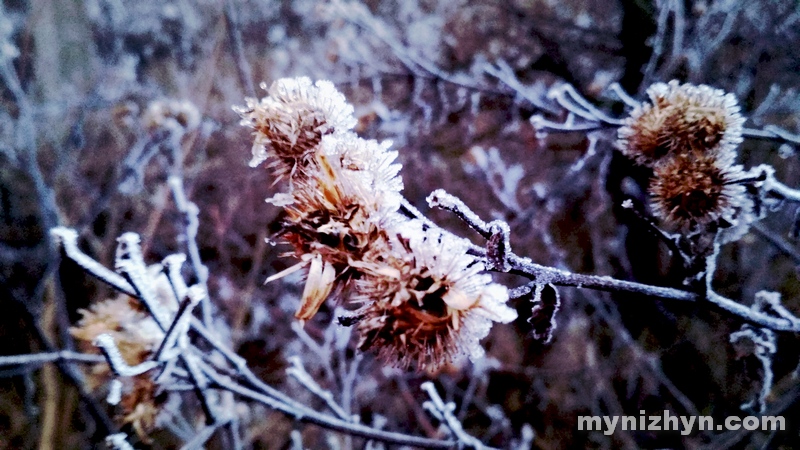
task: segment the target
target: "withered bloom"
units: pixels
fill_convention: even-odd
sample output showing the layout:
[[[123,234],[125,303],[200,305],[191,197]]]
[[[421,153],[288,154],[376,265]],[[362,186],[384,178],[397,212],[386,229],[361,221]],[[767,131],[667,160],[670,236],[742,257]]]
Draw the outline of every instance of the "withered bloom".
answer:
[[[389,141],[379,142],[360,138],[354,133],[346,133],[336,136],[326,136],[322,138],[321,153],[337,163],[350,177],[358,178],[361,184],[376,193],[399,193],[403,188],[403,183],[399,174],[401,166],[396,160],[399,152],[388,150],[393,143]],[[395,196],[394,200],[399,200],[399,197]]]
[[[714,154],[723,162],[730,163],[735,156],[735,147],[742,142],[742,128],[744,120],[740,114],[735,95],[704,85],[680,84],[675,79],[667,84],[663,83],[655,83],[646,90],[651,102],[645,102],[633,110],[619,131],[617,145],[623,153],[641,165],[654,166],[667,156],[690,152]]]
[[[356,122],[353,112],[353,108],[329,81],[320,80],[313,84],[307,77],[278,79],[268,89],[263,82],[261,86],[269,95],[259,100],[251,98],[246,99],[246,106],[233,108],[242,118],[241,124],[253,128],[255,137],[252,152],[251,167],[255,167],[268,159],[272,159],[270,164],[279,178],[294,173],[301,174],[306,165],[312,161],[317,148],[323,136],[331,134],[343,133],[353,128]]]
[[[151,102],[142,116],[142,122],[148,130],[154,131],[161,128],[172,126],[171,120],[179,126],[185,129],[192,129],[198,126],[201,119],[201,115],[194,104],[185,100],[164,99]]]
[[[505,287],[494,283],[481,262],[466,254],[466,246],[459,239],[431,229],[423,230],[423,225],[415,220],[403,224],[401,229],[392,233],[390,247],[377,252],[356,265],[362,275],[355,281],[354,298],[364,305],[356,312],[361,339],[359,345],[362,350],[372,349],[384,360],[403,367],[415,366],[419,370],[437,367],[465,356],[475,359],[482,357],[485,352],[478,342],[488,335],[493,322],[508,323],[517,317],[516,311],[506,305],[509,293]]]
[[[413,365],[419,369],[434,368],[463,356],[478,358],[485,352],[478,342],[488,334],[493,322],[507,323],[516,318],[516,311],[506,306],[508,292],[505,287],[494,283],[479,260],[467,255],[464,241],[438,231],[424,229],[422,223],[399,214],[403,184],[398,174],[397,153],[389,150],[390,143],[362,139],[348,130],[353,126],[352,109],[329,83],[317,82],[313,87],[308,79],[280,80],[269,89],[270,96],[257,102],[248,99],[248,108],[239,110],[244,124],[254,128],[256,139],[251,166],[270,158],[280,175],[291,174],[291,191],[274,196],[267,201],[285,209],[278,236],[293,246],[292,255],[301,260],[298,264],[270,277],[268,282],[307,267],[308,273],[301,303],[295,315],[300,321],[311,319],[332,292],[347,293],[346,298],[358,307],[345,322],[356,324],[361,334],[360,348],[373,350],[386,360],[407,367]],[[319,104],[323,97],[329,103]]]
[[[112,336],[125,362],[130,365],[137,365],[147,360],[157,348],[163,338],[164,334],[153,318],[144,310],[138,300],[125,295],[121,295],[115,298],[96,303],[86,310],[80,310],[82,317],[77,326],[70,329],[71,334],[80,341],[84,351],[88,352],[99,353],[98,349],[92,344],[99,335],[108,334]],[[156,419],[161,409],[162,402],[157,391],[157,386],[148,372],[134,377],[122,379],[124,387],[120,404],[122,423],[131,424],[141,438],[147,441],[147,434],[155,427]],[[99,364],[92,367],[88,378],[91,388],[95,389],[111,380],[112,375],[109,367],[105,364]]]
[[[705,224],[722,219],[733,222],[737,214],[749,208],[750,203],[746,196],[744,187],[736,182],[744,176],[740,167],[721,163],[715,156],[692,153],[687,153],[668,158],[655,168],[653,180],[650,187],[654,214],[669,223],[684,227],[689,227],[696,224]]]
[[[279,235],[294,247],[294,254],[303,261],[297,266],[310,265],[301,305],[296,315],[297,319],[306,320],[312,317],[337,283],[346,284],[354,273],[349,262],[362,259],[365,253],[386,239],[384,229],[399,218],[395,215],[401,201],[398,192],[390,189],[381,189],[369,180],[373,179],[363,171],[355,172],[342,166],[337,156],[316,155],[314,167],[318,167],[311,177],[296,183],[291,195],[291,200],[285,207],[286,215],[282,221]],[[284,273],[271,276],[268,281],[281,277]]]

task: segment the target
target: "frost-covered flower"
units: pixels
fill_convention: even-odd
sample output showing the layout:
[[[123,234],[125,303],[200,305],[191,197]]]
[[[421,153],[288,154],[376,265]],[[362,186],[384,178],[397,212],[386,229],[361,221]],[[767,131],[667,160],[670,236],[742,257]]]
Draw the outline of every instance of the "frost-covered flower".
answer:
[[[506,305],[509,293],[504,286],[494,283],[481,262],[466,254],[467,246],[459,239],[436,230],[426,229],[417,221],[408,221],[391,234],[389,248],[374,253],[360,262],[351,263],[362,273],[354,282],[353,298],[364,305],[356,313],[361,340],[359,346],[362,350],[373,349],[382,359],[406,367],[414,365],[419,369],[434,368],[467,355],[473,360],[482,357],[484,353],[479,341],[488,335],[493,322],[509,323],[517,317],[516,311]]]
[[[272,158],[271,166],[278,177],[302,171],[309,162],[311,162],[322,137],[326,135],[343,133],[353,128],[356,123],[353,108],[331,82],[322,80],[312,83],[308,77],[278,79],[268,89],[263,82],[261,86],[269,95],[259,100],[251,98],[246,99],[246,106],[233,108],[242,118],[241,124],[253,128],[255,136],[250,166],[255,167],[268,159]]]
[[[619,130],[617,145],[623,153],[641,165],[653,166],[667,156],[692,151],[702,153],[715,154],[721,162],[730,163],[734,159],[736,146],[742,142],[742,127],[744,122],[735,95],[704,85],[680,84],[675,79],[667,84],[663,83],[655,83],[646,90],[651,102],[646,102],[635,108]]]
[[[139,300],[126,295],[120,295],[114,298],[94,303],[87,309],[78,310],[82,316],[78,324],[70,329],[70,333],[76,338],[84,351],[92,353],[99,353],[99,349],[94,344],[99,335],[109,334],[127,365],[136,366],[148,360],[161,344],[165,334],[153,317]],[[140,438],[146,441],[148,433],[156,426],[157,419],[162,411],[165,397],[152,377],[152,372],[147,372],[136,376],[120,378],[123,385],[119,404],[122,423],[131,425],[136,431]],[[172,316],[177,313],[178,305],[172,286],[159,263],[147,267],[149,285],[153,298],[158,301],[164,312]],[[112,372],[106,363],[92,366],[87,378],[91,389],[96,389],[107,384],[112,379]]]
[[[159,343],[163,337],[163,333],[153,318],[141,308],[138,301],[128,296],[120,296],[93,304],[87,309],[80,310],[82,317],[77,326],[71,329],[72,335],[83,342],[92,343],[100,335],[106,333],[112,336],[124,360],[132,366],[143,362]]]
[[[126,363],[133,366],[145,362],[157,348],[165,335],[152,317],[144,310],[138,300],[125,295],[120,296],[93,304],[89,309],[80,310],[82,317],[77,326],[70,329],[71,334],[82,343],[85,351],[97,353],[98,349],[92,343],[103,333],[111,336]],[[157,417],[161,409],[162,400],[159,396],[156,384],[148,372],[137,376],[124,379],[123,395],[119,404],[122,412],[122,423],[131,425],[142,439],[147,439],[147,435],[155,426]],[[88,378],[91,388],[95,389],[107,383],[112,375],[107,364],[98,364],[92,368]]]
[[[186,100],[164,99],[151,102],[148,106],[142,117],[143,123],[147,129],[154,130],[165,127],[169,128],[176,125],[186,129],[191,129],[198,126],[201,119],[201,115],[196,106],[192,103]]]
[[[385,183],[376,181],[374,177],[365,175],[365,171],[343,167],[337,155],[316,155],[313,176],[297,182],[285,207],[286,214],[281,223],[280,235],[295,248],[295,253],[302,261],[300,266],[311,265],[301,305],[296,315],[297,319],[306,320],[313,316],[334,287],[334,283],[345,285],[354,273],[350,263],[362,259],[366,253],[381,246],[386,239],[384,230],[400,219],[397,213],[401,198],[398,192],[392,189],[382,189]]]
[[[330,159],[335,160],[342,169],[347,171],[349,176],[360,178],[361,183],[374,191],[399,193],[403,188],[403,183],[399,173],[402,166],[396,162],[398,151],[390,151],[391,141],[380,142],[360,138],[354,133],[346,133],[341,135],[323,137],[321,144],[321,153]]]
[[[740,166],[734,166],[720,162],[715,156],[699,154],[693,152],[669,157],[654,169],[654,178],[650,187],[654,214],[669,223],[685,227],[689,227],[696,224],[705,224],[723,219],[734,224],[737,216],[751,208],[751,201],[747,198],[745,189],[739,182],[744,176]]]

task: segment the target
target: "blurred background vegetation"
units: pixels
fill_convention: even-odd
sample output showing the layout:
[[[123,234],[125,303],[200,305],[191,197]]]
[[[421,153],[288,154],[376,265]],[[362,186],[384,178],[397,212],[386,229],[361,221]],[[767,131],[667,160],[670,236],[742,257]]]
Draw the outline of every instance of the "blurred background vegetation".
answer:
[[[437,187],[459,196],[484,218],[509,221],[515,252],[543,265],[678,288],[685,275],[656,237],[619,203],[630,196],[645,202],[649,173],[613,150],[614,129],[556,134],[537,133],[528,120],[536,113],[560,121],[566,114],[545,100],[548,88],[565,81],[610,114],[623,116],[624,106],[607,92],[613,81],[640,100],[649,83],[674,79],[707,84],[736,94],[750,127],[776,125],[796,133],[800,128],[800,6],[793,0],[752,2],[659,0],[368,1],[362,5],[344,2],[233,0],[4,0],[0,24],[0,57],[21,83],[0,85],[0,354],[19,354],[74,346],[68,331],[88,305],[115,294],[56,253],[46,230],[57,224],[78,229],[83,250],[112,268],[117,235],[129,230],[141,234],[146,259],[155,262],[186,247],[179,237],[182,223],[165,182],[173,167],[180,165],[188,197],[200,206],[199,251],[211,274],[209,284],[220,328],[260,377],[287,391],[297,390],[284,373],[289,355],[310,353],[290,326],[301,284],[296,280],[262,285],[264,279],[294,263],[264,241],[274,230],[278,209],[263,202],[275,192],[267,170],[248,168],[251,138],[230,107],[262,93],[257,84],[292,75],[332,80],[355,106],[362,138],[391,139],[402,163],[406,197],[443,227],[480,242],[454,215],[428,210],[424,198]],[[356,380],[352,406],[366,424],[384,416],[386,429],[436,437],[437,430],[421,409],[420,383],[430,379],[455,403],[466,430],[486,443],[508,449],[528,423],[535,432],[533,448],[799,448],[798,336],[781,333],[774,362],[775,386],[766,406],[769,413],[786,415],[788,432],[618,432],[611,436],[577,430],[577,415],[661,413],[666,409],[677,415],[745,416],[740,407],[760,389],[761,366],[755,356],[738,355],[728,339],[742,322],[699,303],[678,303],[628,294],[559,287],[562,305],[553,341],[546,345],[531,337],[529,298],[515,301],[521,319],[509,326],[496,325],[486,342],[487,360],[430,374],[387,369],[367,354]],[[105,433],[80,399],[75,374],[54,366],[9,369],[0,374],[0,448],[91,448],[101,443]],[[786,208],[769,216],[757,230],[723,249],[715,281],[719,291],[748,305],[761,289],[780,291],[789,310],[800,311],[794,211]],[[306,448],[335,448],[322,429],[298,424],[276,412],[252,407],[243,413],[247,446],[268,449],[291,448],[290,431],[301,430]],[[182,164],[159,146],[165,136],[146,122],[147,106],[164,99],[188,100],[201,113],[201,123],[182,138]],[[795,187],[800,181],[796,147],[771,140],[747,140],[740,149],[740,164],[772,164],[782,182]],[[135,448],[177,448],[181,440],[166,426]],[[333,316],[328,305],[305,329],[311,337],[323,340]],[[490,73],[503,66],[521,84],[516,89]],[[324,361],[308,357],[307,370],[322,375]],[[319,377],[323,385],[337,393],[337,381]],[[523,280],[496,277],[513,287]],[[364,443],[340,440],[357,449]]]

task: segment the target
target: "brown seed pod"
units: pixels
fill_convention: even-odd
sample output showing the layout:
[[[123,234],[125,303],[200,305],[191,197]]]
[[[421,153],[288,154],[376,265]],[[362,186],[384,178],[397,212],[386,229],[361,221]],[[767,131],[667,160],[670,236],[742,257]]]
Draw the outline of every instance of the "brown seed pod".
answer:
[[[617,146],[625,154],[641,165],[654,166],[666,157],[689,152],[713,154],[726,163],[731,163],[735,157],[735,148],[742,140],[742,126],[745,120],[740,116],[736,98],[731,94],[726,94],[721,90],[702,85],[680,84],[673,80],[669,84],[657,83],[649,87],[647,91],[651,101],[643,103],[632,111],[618,132]]]
[[[746,207],[749,203],[745,195],[745,188],[735,182],[743,176],[739,166],[723,165],[715,156],[690,152],[676,155],[665,160],[655,168],[653,181],[650,186],[654,214],[669,223],[683,227],[690,227],[696,224],[706,224],[723,218],[730,221],[738,211]]]

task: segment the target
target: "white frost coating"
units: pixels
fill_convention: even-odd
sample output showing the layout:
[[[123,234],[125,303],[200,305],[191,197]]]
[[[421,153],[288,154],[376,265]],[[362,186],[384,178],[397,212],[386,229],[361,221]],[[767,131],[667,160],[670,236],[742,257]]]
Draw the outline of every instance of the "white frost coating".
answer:
[[[127,442],[127,435],[124,433],[118,433],[107,436],[105,441],[107,445],[115,450],[135,450],[133,446]]]
[[[637,133],[634,124],[644,115],[661,106],[653,106],[657,103],[665,104],[669,107],[675,105],[684,105],[697,109],[716,109],[724,111],[724,117],[725,125],[722,137],[714,149],[723,164],[732,164],[736,154],[735,148],[743,141],[742,133],[745,120],[741,115],[736,97],[731,93],[705,85],[680,84],[677,80],[673,80],[668,83],[656,83],[647,88],[647,93],[650,98],[650,102],[645,102],[635,107],[628,118],[623,121],[623,125],[618,131],[618,137],[617,146],[627,155],[637,158],[637,149],[630,148],[629,139]]]
[[[105,401],[111,405],[117,405],[121,401],[122,389],[122,382],[118,379],[114,378],[109,384],[109,390],[108,394]]]
[[[398,152],[389,150],[393,142],[387,140],[382,142],[360,138],[354,133],[349,132],[340,134],[323,136],[321,142],[321,153],[326,156],[337,158],[342,168],[355,175],[360,175],[366,184],[374,189],[383,191],[400,192],[403,188],[402,178],[398,175],[402,166],[396,162]]]
[[[399,234],[408,240],[408,245],[418,265],[425,268],[437,280],[441,280],[450,287],[442,300],[459,315],[461,321],[456,332],[456,347],[473,360],[483,357],[485,352],[478,342],[489,334],[493,322],[508,323],[517,318],[516,310],[508,306],[509,293],[506,287],[492,282],[491,274],[482,273],[485,269],[484,264],[466,253],[469,247],[466,241],[433,229],[423,229],[423,223],[414,219],[401,226]]]
[[[735,332],[730,335],[730,342],[735,345],[742,345],[742,341],[748,340],[753,344],[752,353],[760,362],[764,373],[759,394],[752,401],[741,404],[741,409],[745,410],[752,409],[759,413],[763,413],[766,406],[766,400],[771,391],[774,379],[774,374],[772,370],[772,359],[777,349],[776,337],[774,331],[764,328],[754,328],[748,325],[744,325],[740,331]],[[758,294],[765,293],[763,291]]]
[[[241,125],[255,128],[259,121],[269,121],[271,127],[292,142],[296,141],[300,132],[300,123],[297,119],[297,114],[311,111],[321,114],[324,129],[316,130],[324,134],[346,132],[354,127],[357,122],[354,115],[354,109],[330,81],[320,80],[313,84],[307,76],[297,78],[285,78],[277,80],[268,87],[264,82],[260,86],[267,91],[268,96],[261,99],[246,98],[246,106],[232,108],[242,116]],[[269,158],[268,147],[271,143],[266,135],[257,131],[252,151],[251,167],[255,167]]]
[[[96,337],[94,344],[102,349],[107,358],[109,364],[114,372],[121,376],[129,377],[139,375],[148,371],[159,365],[153,361],[146,361],[135,366],[129,366],[124,360],[112,336],[106,333],[103,333]]]

